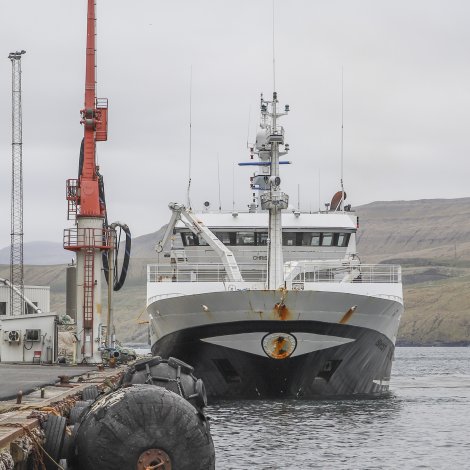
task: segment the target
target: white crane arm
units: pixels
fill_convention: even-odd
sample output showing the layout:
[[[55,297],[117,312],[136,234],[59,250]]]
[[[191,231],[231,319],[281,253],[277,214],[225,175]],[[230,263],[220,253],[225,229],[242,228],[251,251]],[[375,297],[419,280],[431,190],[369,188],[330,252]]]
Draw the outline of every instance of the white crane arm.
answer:
[[[166,244],[174,229],[177,222],[180,218],[180,214],[177,210],[173,210],[172,206],[173,202],[169,206],[172,211],[172,215],[170,220],[168,224],[162,239],[156,244],[155,249],[158,253],[162,252],[165,244]]]
[[[157,251],[162,251],[164,246],[173,230],[178,220],[182,221],[186,227],[196,235],[200,235],[219,256],[225,268],[228,277],[231,282],[244,282],[237,263],[233,254],[210,230],[202,221],[196,219],[192,213],[188,211],[184,205],[176,203],[170,203],[169,207],[172,211],[172,216],[166,230],[163,239],[155,245]]]

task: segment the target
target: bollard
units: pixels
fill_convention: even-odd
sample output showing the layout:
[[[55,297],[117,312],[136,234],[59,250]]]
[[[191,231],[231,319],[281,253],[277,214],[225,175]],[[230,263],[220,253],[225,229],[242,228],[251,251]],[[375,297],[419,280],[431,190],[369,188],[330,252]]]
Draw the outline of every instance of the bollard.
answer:
[[[45,390],[42,386],[41,391],[41,398],[45,398]]]
[[[17,394],[17,404],[21,404],[23,395],[23,391],[21,390],[19,390]]]

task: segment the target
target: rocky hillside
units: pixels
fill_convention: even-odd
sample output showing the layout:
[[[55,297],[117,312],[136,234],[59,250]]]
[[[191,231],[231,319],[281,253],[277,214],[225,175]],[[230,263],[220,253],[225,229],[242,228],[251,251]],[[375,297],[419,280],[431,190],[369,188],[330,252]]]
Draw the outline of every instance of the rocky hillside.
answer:
[[[375,263],[388,262],[402,265],[406,309],[399,332],[399,343],[404,344],[426,345],[435,344],[470,344],[470,198],[409,201],[376,202],[356,208],[360,218],[359,251],[364,262]],[[153,233],[133,239],[132,257],[127,283],[121,292],[116,293],[115,304],[118,334],[124,341],[145,341],[147,337],[146,325],[138,322],[144,320],[146,269],[147,262],[156,262],[155,243],[162,235],[163,228]],[[65,306],[65,265],[28,266],[25,271],[27,284],[51,285],[51,298],[53,311],[63,311]],[[44,257],[36,256],[35,261],[45,263],[53,258],[50,252],[46,252]],[[8,277],[8,266],[0,266],[0,277]]]
[[[470,197],[459,199],[440,199],[409,201],[377,202],[358,207],[356,210],[360,218],[359,243],[359,251],[367,261],[378,261],[393,258],[417,258],[437,260],[449,263],[457,264],[463,260],[470,261]]]

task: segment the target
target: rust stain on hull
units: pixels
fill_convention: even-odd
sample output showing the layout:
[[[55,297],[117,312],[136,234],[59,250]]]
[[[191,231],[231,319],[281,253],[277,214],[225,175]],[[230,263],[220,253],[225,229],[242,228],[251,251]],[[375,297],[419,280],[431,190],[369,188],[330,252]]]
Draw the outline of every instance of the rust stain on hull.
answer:
[[[340,320],[339,323],[342,324],[346,324],[350,319],[356,310],[357,308],[357,306],[352,306],[343,316]]]
[[[288,291],[284,288],[280,288],[279,291],[281,295],[279,302],[274,305],[274,307],[273,312],[276,318],[283,321],[288,320],[292,319],[292,313],[289,309],[285,304],[285,301],[287,297]]]
[[[281,303],[276,303],[272,312],[278,317],[276,318],[283,321],[291,319],[292,315],[290,310],[289,309],[285,304]]]
[[[289,356],[289,346],[286,339],[282,337],[278,337],[276,341],[275,342],[275,347],[273,352],[273,356],[277,359],[283,359]]]

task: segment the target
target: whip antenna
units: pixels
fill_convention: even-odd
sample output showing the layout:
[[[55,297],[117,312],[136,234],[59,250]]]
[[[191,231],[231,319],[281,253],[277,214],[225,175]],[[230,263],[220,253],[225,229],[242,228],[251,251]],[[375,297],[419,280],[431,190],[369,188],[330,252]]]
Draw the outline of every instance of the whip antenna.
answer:
[[[221,193],[220,174],[220,163],[219,154],[217,154],[217,164],[218,182],[218,191],[219,209],[219,213],[221,210]]]
[[[275,63],[275,0],[273,0],[272,3],[272,43],[273,63],[273,91],[276,91],[276,84]]]
[[[189,149],[188,176],[187,199],[187,205],[188,209],[191,209],[190,195],[191,179],[191,174],[192,152],[192,67],[191,65],[190,74],[190,82],[189,105]]]
[[[251,105],[249,108],[248,121],[247,138],[247,148],[249,148],[249,137],[250,133],[251,115]]]
[[[344,89],[343,70],[343,66],[341,72],[341,181],[340,179],[341,187],[341,204],[340,208],[344,211],[344,202],[345,194],[344,189],[343,174],[344,168],[343,170],[344,165],[343,148],[344,147],[343,143],[344,137],[343,139],[344,129]]]
[[[235,212],[235,163],[233,163],[232,166],[232,211]]]

